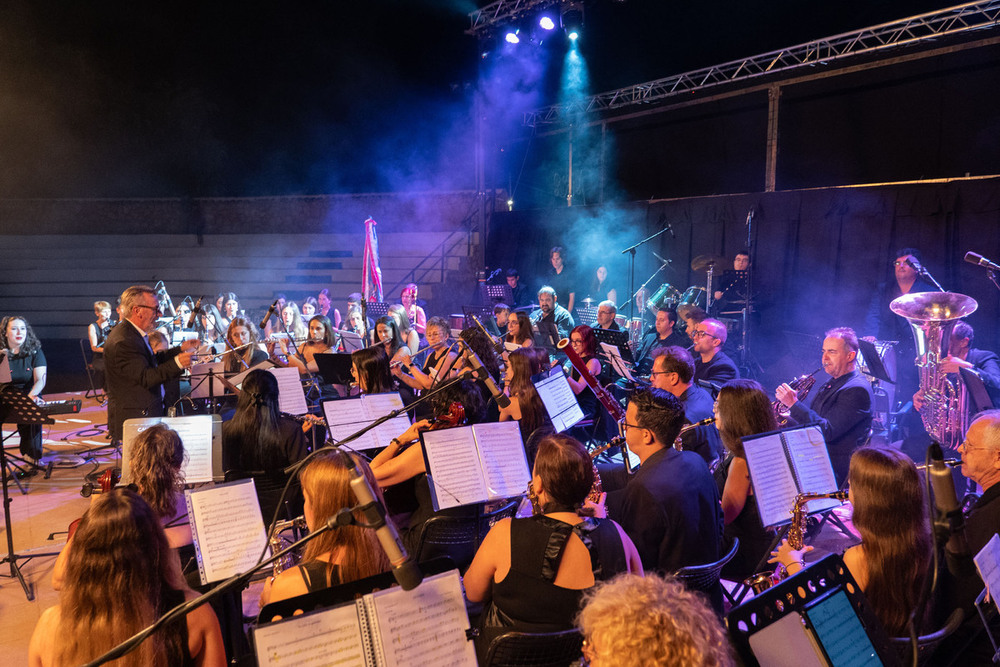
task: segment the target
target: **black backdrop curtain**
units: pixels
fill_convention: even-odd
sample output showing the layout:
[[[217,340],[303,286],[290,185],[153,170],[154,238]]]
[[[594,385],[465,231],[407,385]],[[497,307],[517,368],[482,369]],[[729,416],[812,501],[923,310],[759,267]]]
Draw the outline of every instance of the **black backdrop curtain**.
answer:
[[[978,311],[967,319],[976,331],[975,346],[998,351],[1000,293],[989,281],[985,270],[962,261],[969,249],[996,260],[1000,252],[1000,177],[943,182],[835,188],[652,201],[624,205],[510,212],[495,215],[490,224],[486,257],[489,267],[517,267],[533,288],[544,282],[550,246],[563,245],[570,263],[578,269],[580,289],[583,293],[597,264],[606,262],[625,292],[628,268],[621,250],[670,224],[671,230],[637,250],[635,281],[636,287],[661,265],[654,252],[673,262],[650,283],[652,290],[665,281],[680,289],[705,283],[705,275],[691,271],[691,259],[702,254],[724,254],[728,264],[737,251],[747,246],[747,215],[753,211],[751,224],[756,291],[760,294],[760,324],[754,331],[751,352],[764,367],[766,383],[811,370],[818,365],[819,343],[815,338],[832,326],[851,326],[865,336],[864,319],[878,284],[893,279],[891,263],[900,247],[920,248],[925,265],[946,290],[969,295],[979,303]]]

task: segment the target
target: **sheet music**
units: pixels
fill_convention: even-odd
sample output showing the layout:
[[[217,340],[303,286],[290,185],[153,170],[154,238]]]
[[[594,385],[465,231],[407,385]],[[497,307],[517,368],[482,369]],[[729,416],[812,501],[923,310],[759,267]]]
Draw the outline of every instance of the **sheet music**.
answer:
[[[323,408],[332,438],[339,440],[351,435],[378,418],[404,406],[399,392],[389,392],[323,402]],[[391,440],[400,435],[410,427],[409,417],[403,413],[375,428],[349,444],[352,449],[361,450],[388,446]]]
[[[883,664],[846,593],[841,589],[836,589],[818,603],[812,603],[806,614],[819,642],[822,646],[833,665],[848,667],[881,667]]]
[[[335,665],[347,667],[367,667],[357,607],[354,602],[305,615],[295,616],[273,623],[258,625],[253,634],[258,664],[262,667],[288,667],[322,665]]]
[[[253,479],[200,489],[185,491],[202,577],[202,584],[218,581],[232,576],[253,566],[264,549],[267,540]]]
[[[399,392],[387,392],[385,393],[370,394],[363,396],[368,412],[368,419],[373,420],[383,416],[395,410],[403,409],[404,404]],[[405,432],[411,425],[409,415],[405,412],[377,427],[374,432],[379,447],[389,446],[391,440]]]
[[[522,346],[520,344],[507,341],[505,341],[504,344],[505,351],[510,352],[521,348]]]
[[[171,347],[175,347],[181,345],[184,341],[196,338],[198,338],[198,333],[195,331],[188,331],[176,330],[172,332],[171,343]]]
[[[547,378],[533,383],[548,413],[556,432],[562,432],[579,422],[584,416],[574,393],[561,369],[556,368]]]
[[[277,368],[268,369],[277,378],[279,389],[279,410],[292,415],[303,415],[308,412],[308,408],[298,369],[293,367]]]
[[[428,465],[428,475],[436,501],[436,510],[479,502],[489,498],[471,426],[425,431],[421,436]]]
[[[181,417],[158,417],[127,420],[123,428],[122,475],[121,480],[123,484],[131,483],[130,461],[134,440],[139,433],[156,424],[163,423],[177,432],[182,442],[186,455],[181,471],[184,477],[185,483],[196,484],[213,481],[213,419],[211,415],[192,415]]]
[[[485,473],[486,483],[490,499],[506,498],[522,494],[531,478],[527,463],[518,423],[514,421],[478,424],[472,427],[478,446],[482,469]]]
[[[627,364],[622,357],[618,347],[604,342],[600,342],[601,349],[603,350],[605,355],[609,360],[614,370],[621,376],[627,380],[635,381],[629,369]]]
[[[240,388],[247,375],[253,370],[267,370],[275,366],[274,362],[269,359],[267,359],[253,366],[248,369],[229,378],[230,382],[234,385]]]
[[[377,616],[386,667],[409,667],[413,665],[433,665],[437,667],[464,666],[475,667],[477,663],[473,643],[467,639],[465,631],[470,627],[457,570],[450,571],[427,578],[414,590],[406,591],[396,587],[371,594],[372,604]]]
[[[784,432],[788,453],[802,493],[824,493],[836,491],[838,487],[824,438],[818,426],[805,427]],[[835,507],[841,504],[837,499],[815,499],[809,501],[806,506],[808,513],[812,513]]]
[[[754,492],[756,497],[762,523],[766,528],[790,522],[794,500],[798,492],[795,480],[785,454],[785,449],[778,432],[762,437],[744,438],[743,443]]]
[[[979,572],[981,578],[985,584],[994,603],[1000,610],[1000,602],[996,598],[1000,593],[1000,537],[995,533],[984,547],[974,557],[974,561]]]

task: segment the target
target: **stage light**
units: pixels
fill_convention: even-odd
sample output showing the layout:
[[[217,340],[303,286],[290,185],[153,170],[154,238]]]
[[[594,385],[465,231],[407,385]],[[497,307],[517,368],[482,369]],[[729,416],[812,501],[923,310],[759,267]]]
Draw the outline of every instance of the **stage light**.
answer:
[[[569,40],[573,41],[577,40],[582,30],[584,22],[584,8],[582,3],[578,2],[570,2],[563,5],[561,9],[560,22]]]
[[[505,41],[510,44],[518,44],[520,41],[519,35],[518,37],[519,30],[511,30],[506,33],[505,37]]]
[[[539,26],[543,29],[547,31],[555,30],[555,23],[550,16],[545,15],[540,18],[539,22]]]

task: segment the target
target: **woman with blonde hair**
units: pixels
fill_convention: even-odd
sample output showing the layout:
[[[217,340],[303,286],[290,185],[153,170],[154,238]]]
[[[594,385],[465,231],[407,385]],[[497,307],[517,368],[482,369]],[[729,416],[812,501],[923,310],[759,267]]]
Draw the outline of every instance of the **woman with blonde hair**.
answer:
[[[74,535],[65,547],[65,571],[58,605],[45,610],[37,624],[29,646],[29,664],[35,667],[78,665],[93,660],[140,631],[178,604],[196,597],[181,578],[178,558],[170,548],[156,513],[142,497],[127,489],[117,489],[97,497],[82,519]],[[176,665],[223,666],[227,662],[219,625],[212,608],[206,603],[152,635],[115,664],[126,666],[171,666]]]
[[[844,554],[843,559],[855,580],[864,593],[869,605],[890,636],[906,636],[910,617],[914,614],[919,631],[928,609],[916,609],[927,574],[933,547],[930,524],[921,479],[913,461],[898,450],[879,447],[863,447],[856,450],[851,457],[848,477],[849,499],[853,507],[852,523],[862,537],[862,543],[850,548]],[[792,550],[785,539],[770,562],[780,562],[792,575],[804,567],[803,554],[813,548],[808,546],[800,551]]]
[[[282,572],[267,583],[261,595],[261,605],[293,597],[317,590],[353,581],[389,571],[391,566],[373,530],[350,524],[329,530],[306,545],[301,564]],[[354,507],[359,503],[349,485],[351,479],[350,466],[351,460],[364,475],[380,501],[384,504],[381,492],[368,465],[359,456],[335,450],[327,453],[317,455],[302,471],[300,479],[305,498],[304,515],[310,531],[316,530],[343,508]],[[356,513],[357,519],[364,520]]]

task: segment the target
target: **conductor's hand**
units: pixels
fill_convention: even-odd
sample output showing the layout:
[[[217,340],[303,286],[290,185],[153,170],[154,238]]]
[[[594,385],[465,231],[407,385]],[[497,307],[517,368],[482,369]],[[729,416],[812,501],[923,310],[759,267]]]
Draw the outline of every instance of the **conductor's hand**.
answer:
[[[796,390],[792,389],[786,382],[777,387],[775,394],[776,398],[784,405],[790,409],[798,400]]]
[[[193,351],[185,351],[176,356],[176,358],[181,368],[187,368],[191,367],[193,359]]]
[[[200,342],[198,338],[191,338],[184,341],[180,345],[182,352],[189,352],[195,350],[200,346]]]

